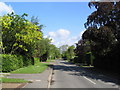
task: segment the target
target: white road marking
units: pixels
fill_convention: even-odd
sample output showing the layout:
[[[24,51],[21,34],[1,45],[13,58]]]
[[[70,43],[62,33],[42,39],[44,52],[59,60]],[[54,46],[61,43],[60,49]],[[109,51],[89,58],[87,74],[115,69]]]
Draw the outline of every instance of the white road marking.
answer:
[[[28,83],[27,83],[21,88],[25,88],[25,85],[26,87]]]
[[[31,82],[35,80],[29,80],[27,81],[31,81]]]
[[[84,76],[83,75],[84,78],[94,84],[96,84],[96,83]]]
[[[48,84],[47,88],[50,88],[51,82],[52,81],[53,69],[51,67],[50,73],[48,79]]]
[[[35,81],[42,81],[40,80],[27,80],[32,82]]]
[[[40,80],[34,80],[37,81],[42,81]]]

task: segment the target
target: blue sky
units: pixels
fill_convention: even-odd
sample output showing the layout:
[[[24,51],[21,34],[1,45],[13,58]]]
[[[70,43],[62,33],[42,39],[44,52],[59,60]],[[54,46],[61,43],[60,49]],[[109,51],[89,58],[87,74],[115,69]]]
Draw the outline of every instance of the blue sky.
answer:
[[[58,47],[64,44],[72,45],[76,42],[81,38],[81,35],[85,29],[84,27],[84,23],[86,22],[88,15],[89,15],[95,10],[94,8],[90,9],[88,6],[88,2],[7,2],[3,4],[6,4],[12,10],[17,14],[22,15],[23,13],[27,13],[29,15],[28,18],[29,19],[33,16],[37,16],[39,18],[39,22],[45,26],[47,26],[42,30],[43,32],[45,37],[49,36],[49,37],[53,39],[52,43],[58,46]]]

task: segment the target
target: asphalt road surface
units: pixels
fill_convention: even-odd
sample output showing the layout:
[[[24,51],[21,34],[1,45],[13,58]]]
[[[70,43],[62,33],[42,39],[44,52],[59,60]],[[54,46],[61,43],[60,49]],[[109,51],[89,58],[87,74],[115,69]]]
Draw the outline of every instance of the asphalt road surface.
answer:
[[[97,72],[92,72],[82,67],[77,66],[73,64],[71,64],[68,62],[66,62],[62,60],[56,60],[55,63],[54,68],[52,81],[51,88],[119,88],[118,79],[109,78],[109,77],[102,74],[96,73]]]

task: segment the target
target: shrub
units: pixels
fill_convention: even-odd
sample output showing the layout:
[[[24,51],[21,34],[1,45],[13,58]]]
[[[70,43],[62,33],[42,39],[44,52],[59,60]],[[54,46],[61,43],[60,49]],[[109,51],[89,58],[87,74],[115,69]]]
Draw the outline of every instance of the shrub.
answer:
[[[5,72],[9,72],[17,69],[23,67],[23,60],[22,56],[19,56],[7,54],[2,54],[2,71]]]
[[[23,66],[26,66],[24,67],[31,65],[33,65],[32,62],[33,61],[32,58],[31,58],[24,56],[23,57]]]
[[[23,56],[19,56],[21,55],[17,56],[18,58],[18,62],[19,68],[22,68],[23,66]]]

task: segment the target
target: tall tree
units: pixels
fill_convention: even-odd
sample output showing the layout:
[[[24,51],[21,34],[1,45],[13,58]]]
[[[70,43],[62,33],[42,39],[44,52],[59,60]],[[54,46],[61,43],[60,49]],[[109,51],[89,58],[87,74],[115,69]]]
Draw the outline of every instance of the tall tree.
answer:
[[[24,13],[22,16],[17,15],[13,13],[10,14],[4,15],[2,18],[2,38],[3,48],[3,52],[5,52],[7,54],[16,54],[24,56],[30,59],[30,57],[33,61],[33,53],[35,49],[36,45],[36,42],[42,38],[42,34],[39,30],[39,27],[36,25],[30,22],[26,19],[24,18],[28,15]]]
[[[120,45],[120,13],[120,1],[118,2],[90,2],[89,5],[90,9],[91,7],[95,7],[96,9],[96,11],[95,11],[90,15],[89,16],[86,23],[85,24],[86,30],[83,35],[83,39],[88,39],[90,42],[91,46],[91,50],[95,57],[94,63],[95,67],[110,69],[112,69],[116,70],[118,67],[118,61],[120,57],[120,49],[118,48]]]
[[[76,43],[76,47],[74,51],[75,52],[75,56],[74,61],[76,63],[81,63],[89,65],[92,64],[91,61],[91,53],[90,42],[88,40],[84,40],[82,39],[77,42],[79,43]]]

